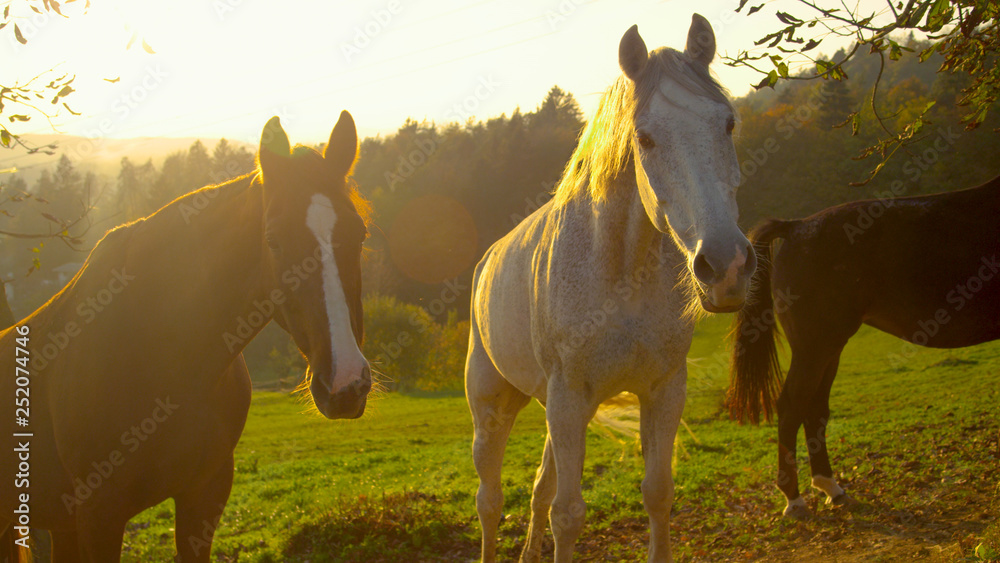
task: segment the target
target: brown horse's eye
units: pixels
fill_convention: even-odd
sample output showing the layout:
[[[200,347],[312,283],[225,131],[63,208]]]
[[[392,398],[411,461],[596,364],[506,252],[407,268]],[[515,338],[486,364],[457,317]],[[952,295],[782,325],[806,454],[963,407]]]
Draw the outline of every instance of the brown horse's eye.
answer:
[[[642,131],[637,131],[636,135],[636,139],[641,148],[645,150],[649,150],[655,147],[656,145],[654,141],[646,132]]]
[[[266,243],[269,248],[276,251],[280,250],[280,244],[276,237],[272,233],[267,233],[265,236]]]
[[[735,120],[733,117],[729,117],[729,118],[726,125],[726,131],[728,135],[732,134],[735,128]]]

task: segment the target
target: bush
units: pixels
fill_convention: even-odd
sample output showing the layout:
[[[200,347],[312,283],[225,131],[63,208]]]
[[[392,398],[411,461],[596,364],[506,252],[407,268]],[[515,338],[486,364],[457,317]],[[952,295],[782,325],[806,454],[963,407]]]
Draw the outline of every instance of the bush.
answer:
[[[462,377],[468,340],[468,322],[459,322],[453,313],[444,324],[437,323],[426,310],[419,306],[402,302],[392,296],[370,295],[364,298],[365,333],[364,354],[372,364],[373,370],[383,375],[382,384],[390,390],[452,391],[462,389]]]

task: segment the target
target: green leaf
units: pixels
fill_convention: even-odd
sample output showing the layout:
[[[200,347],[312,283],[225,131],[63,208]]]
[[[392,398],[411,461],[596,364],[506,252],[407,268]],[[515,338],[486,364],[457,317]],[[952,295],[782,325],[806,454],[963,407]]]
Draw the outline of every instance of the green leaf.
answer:
[[[10,147],[12,139],[11,135],[8,131],[4,129],[5,130],[0,130],[0,144],[5,147]]]
[[[933,33],[939,31],[951,20],[953,13],[950,0],[936,0],[928,13],[926,25],[922,30]]]
[[[756,6],[752,6],[749,10],[747,14],[748,16],[751,15],[760,10],[764,7],[764,4],[763,4]]]
[[[820,44],[820,41],[818,41],[814,39],[811,39],[802,47],[801,52],[804,52],[810,50],[814,48]]]
[[[926,61],[933,53],[938,47],[939,43],[934,43],[927,48],[922,51],[919,55],[919,60],[921,63]]]
[[[856,136],[859,132],[861,117],[859,112],[855,112],[852,119],[851,123],[852,127],[852,136]]]
[[[155,54],[155,52],[151,46],[144,40],[142,42],[142,46],[145,51],[150,54]]]
[[[27,43],[27,41],[22,34],[17,24],[15,23],[14,27],[15,35],[16,40],[23,45]]]
[[[789,78],[788,67],[786,63],[781,63],[777,65],[777,70],[779,74],[782,78]]]
[[[890,39],[889,41],[890,47],[890,60],[896,61],[900,59],[902,55],[901,49],[898,43]]]

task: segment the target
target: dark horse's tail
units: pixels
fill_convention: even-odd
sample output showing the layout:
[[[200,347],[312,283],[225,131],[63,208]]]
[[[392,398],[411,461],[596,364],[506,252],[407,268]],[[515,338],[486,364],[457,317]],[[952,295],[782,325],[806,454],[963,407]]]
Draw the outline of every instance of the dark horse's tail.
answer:
[[[772,240],[786,237],[797,221],[781,221],[772,219],[760,224],[750,232],[749,237],[753,244],[758,260],[752,292],[745,306],[737,313],[730,335],[734,345],[730,365],[730,387],[727,393],[726,403],[731,417],[742,422],[749,420],[755,424],[759,423],[762,413],[765,420],[770,420],[775,409],[775,405],[781,382],[781,370],[776,347],[778,335],[773,297],[771,292]]]

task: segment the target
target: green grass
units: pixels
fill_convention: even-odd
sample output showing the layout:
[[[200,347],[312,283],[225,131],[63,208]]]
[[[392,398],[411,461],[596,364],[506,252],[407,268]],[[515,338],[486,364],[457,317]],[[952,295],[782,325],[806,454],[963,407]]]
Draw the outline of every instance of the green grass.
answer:
[[[806,494],[818,518],[805,524],[777,519],[785,501],[773,486],[776,453],[774,425],[740,426],[728,420],[721,410],[728,355],[723,339],[729,317],[715,317],[700,323],[692,350],[685,417],[698,441],[680,429],[672,537],[678,561],[770,560],[794,547],[864,551],[874,560],[909,558],[941,545],[973,561],[976,544],[997,539],[1000,417],[1000,343],[959,350],[917,350],[901,365],[888,359],[902,350],[903,342],[866,327],[851,342],[843,356],[831,402],[830,451],[838,480],[864,504],[852,513],[821,507],[818,494]],[[416,397],[392,394],[374,400],[362,420],[330,422],[311,412],[295,396],[255,392],[246,429],[236,452],[235,486],[214,543],[214,561],[471,561],[478,555],[478,528],[473,500],[477,482],[471,459],[471,419],[463,396]],[[588,505],[587,527],[578,546],[578,556],[599,555],[600,560],[634,561],[644,557],[647,532],[639,485],[643,474],[640,453],[635,443],[614,441],[594,430],[589,433],[583,492]],[[500,531],[502,560],[517,558],[527,523],[532,480],[540,457],[545,428],[544,411],[534,402],[520,414],[506,454],[504,467],[505,519]],[[133,519],[126,537],[125,561],[168,561],[173,555],[173,506],[169,501]],[[805,492],[809,475],[800,439],[800,485]]]

